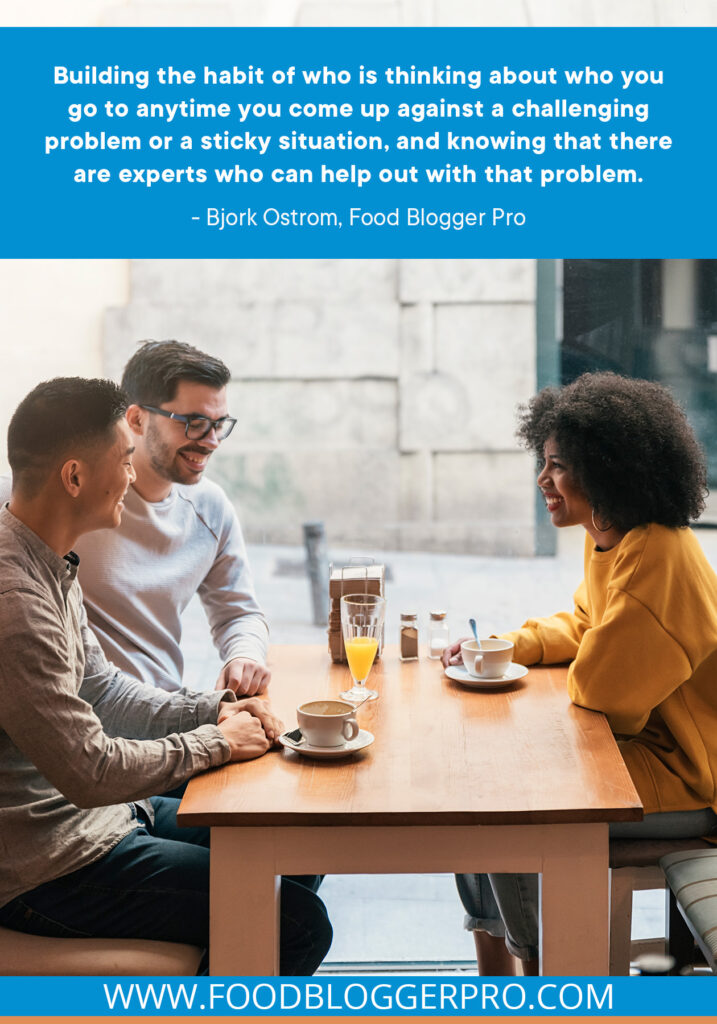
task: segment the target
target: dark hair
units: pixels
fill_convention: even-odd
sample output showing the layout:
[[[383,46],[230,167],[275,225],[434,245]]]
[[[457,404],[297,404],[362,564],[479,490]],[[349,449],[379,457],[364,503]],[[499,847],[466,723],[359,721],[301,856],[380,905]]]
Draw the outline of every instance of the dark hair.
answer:
[[[671,527],[685,526],[705,509],[706,467],[704,454],[683,411],[666,387],[650,381],[626,378],[610,372],[586,373],[564,387],[542,389],[527,405],[519,407],[518,439],[542,461],[545,442],[554,437],[560,454],[591,505],[597,520],[624,531],[652,522]]]
[[[180,381],[185,380],[208,385],[216,389],[226,386],[231,377],[230,371],[222,361],[206,354],[187,344],[172,340],[154,341],[144,341],[127,363],[122,378],[122,386],[132,403],[158,405],[173,400]]]
[[[63,456],[69,457],[74,446],[85,450],[103,440],[110,438],[113,426],[125,413],[127,406],[126,394],[113,382],[108,380],[70,377],[55,379],[39,384],[20,402],[11,419],[8,431],[8,458],[13,476],[13,488],[19,486],[28,494],[34,493],[43,483],[52,469]]]

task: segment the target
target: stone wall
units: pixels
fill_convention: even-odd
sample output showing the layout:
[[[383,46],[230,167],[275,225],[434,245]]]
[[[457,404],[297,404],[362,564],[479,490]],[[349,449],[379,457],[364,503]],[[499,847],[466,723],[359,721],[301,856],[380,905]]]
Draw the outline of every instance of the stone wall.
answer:
[[[105,373],[117,377],[138,339],[176,337],[216,354],[231,366],[230,409],[239,422],[231,438],[215,457],[212,472],[239,504],[248,537],[256,542],[297,543],[303,520],[325,519],[330,544],[372,548],[529,554],[533,551],[533,478],[529,459],[517,449],[513,438],[515,406],[535,390],[535,262],[529,261],[133,261],[128,305],[107,311],[105,326]]]

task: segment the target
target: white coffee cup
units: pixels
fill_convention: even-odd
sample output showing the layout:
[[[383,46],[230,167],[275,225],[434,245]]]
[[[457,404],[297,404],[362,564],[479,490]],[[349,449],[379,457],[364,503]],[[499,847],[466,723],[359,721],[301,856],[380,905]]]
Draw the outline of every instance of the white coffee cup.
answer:
[[[333,699],[325,699],[306,702],[297,708],[297,718],[300,729],[308,744],[323,747],[338,747],[358,736],[359,728],[356,718],[354,706],[345,701]]]
[[[494,638],[489,638],[480,641],[480,650],[475,640],[467,640],[461,646],[461,652],[465,668],[471,676],[478,678],[500,678],[505,675],[512,661],[514,645],[511,641]]]

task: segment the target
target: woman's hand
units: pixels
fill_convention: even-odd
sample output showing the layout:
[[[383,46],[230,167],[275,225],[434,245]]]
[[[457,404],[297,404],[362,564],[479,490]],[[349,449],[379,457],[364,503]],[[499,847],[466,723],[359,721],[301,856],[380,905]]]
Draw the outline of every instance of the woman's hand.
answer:
[[[445,667],[458,664],[462,662],[461,649],[461,644],[472,638],[468,636],[460,639],[444,649],[442,655],[442,662]]]

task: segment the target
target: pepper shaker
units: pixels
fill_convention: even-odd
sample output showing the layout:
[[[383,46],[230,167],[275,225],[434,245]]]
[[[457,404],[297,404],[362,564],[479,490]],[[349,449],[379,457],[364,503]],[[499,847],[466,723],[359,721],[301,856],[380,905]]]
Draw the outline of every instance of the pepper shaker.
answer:
[[[409,661],[418,660],[418,632],[417,615],[414,611],[409,613],[401,613],[400,640],[400,661]]]

